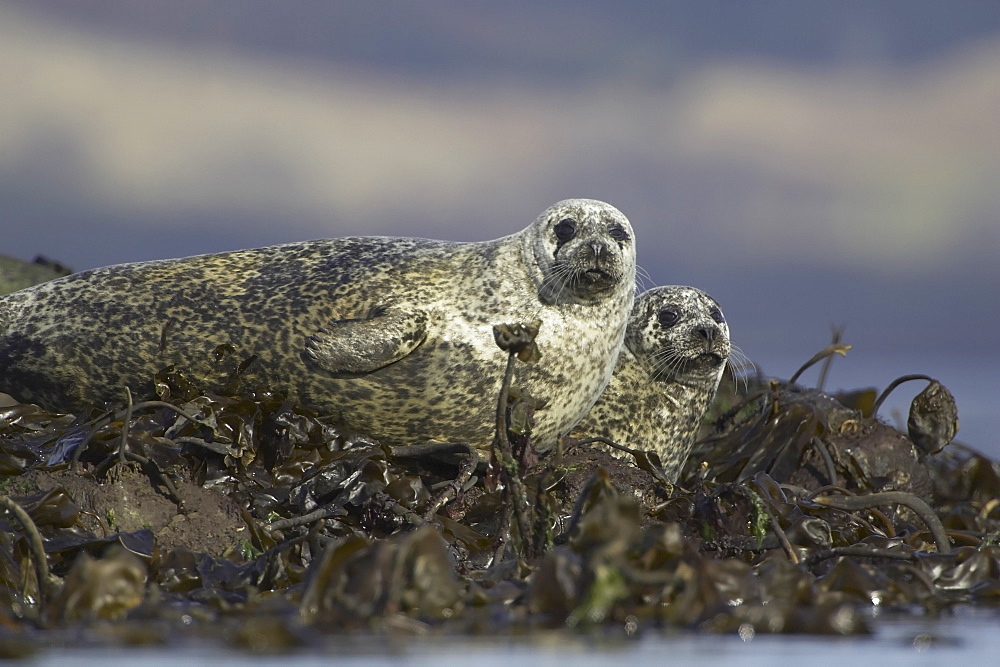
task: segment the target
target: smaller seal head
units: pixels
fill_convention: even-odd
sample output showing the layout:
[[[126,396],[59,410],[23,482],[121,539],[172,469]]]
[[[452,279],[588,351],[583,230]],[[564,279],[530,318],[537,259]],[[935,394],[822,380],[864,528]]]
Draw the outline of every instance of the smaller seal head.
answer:
[[[536,264],[542,275],[535,280],[539,283],[539,295],[544,304],[559,305],[571,303],[592,305],[614,294],[624,280],[634,281],[635,253],[633,230],[627,218],[613,206],[596,200],[582,199],[569,199],[557,203],[545,210],[533,225],[533,234],[526,235],[524,248],[526,265]]]
[[[717,302],[711,297],[695,287],[668,286],[651,289],[636,300],[627,328],[625,343],[638,362],[646,367],[651,377],[657,382],[682,384],[686,386],[711,388],[713,394],[717,389],[731,351],[728,325]]]

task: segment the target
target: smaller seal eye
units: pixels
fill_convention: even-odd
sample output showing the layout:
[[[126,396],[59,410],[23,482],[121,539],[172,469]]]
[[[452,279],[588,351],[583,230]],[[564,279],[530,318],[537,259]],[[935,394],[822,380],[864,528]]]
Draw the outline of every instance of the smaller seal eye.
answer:
[[[629,235],[623,227],[619,225],[614,225],[609,229],[608,234],[614,239],[618,241],[623,241],[628,239]]]
[[[714,321],[721,324],[725,322],[725,319],[721,311],[718,307],[714,307],[710,312],[710,315]]]
[[[571,219],[564,219],[555,225],[554,229],[557,239],[563,242],[568,241],[574,237],[576,233],[576,223]]]
[[[674,310],[667,308],[660,311],[658,315],[658,320],[661,325],[665,327],[673,326],[679,319],[678,313]]]

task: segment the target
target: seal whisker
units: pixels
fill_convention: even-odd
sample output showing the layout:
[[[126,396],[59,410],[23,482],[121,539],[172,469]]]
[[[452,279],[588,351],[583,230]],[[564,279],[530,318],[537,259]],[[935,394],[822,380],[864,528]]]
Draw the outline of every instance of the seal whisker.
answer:
[[[661,376],[668,377],[676,375],[684,360],[680,353],[676,350],[671,348],[657,351],[652,358],[654,366],[654,377],[660,378]]]
[[[738,387],[742,384],[744,391],[748,391],[748,377],[757,373],[757,369],[754,363],[745,354],[739,347],[732,344],[730,358],[727,367],[732,377],[734,383]]]
[[[638,292],[639,293],[646,291],[646,280],[653,284],[653,281],[649,273],[641,266],[637,264],[636,271],[636,284]]]

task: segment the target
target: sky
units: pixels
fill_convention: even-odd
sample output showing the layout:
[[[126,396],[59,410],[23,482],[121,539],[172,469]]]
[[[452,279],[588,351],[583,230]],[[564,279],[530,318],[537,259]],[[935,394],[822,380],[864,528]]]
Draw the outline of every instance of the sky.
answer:
[[[993,377],[1000,369],[1000,262],[1000,5],[994,2],[858,1],[803,3],[792,0],[603,3],[595,1],[281,2],[229,0],[138,3],[121,0],[7,0],[0,13],[0,253],[28,259],[40,252],[76,269],[316,238],[369,234],[479,240],[515,233],[553,202],[570,197],[600,198],[620,208],[632,221],[646,284],[691,284],[706,290],[722,303],[738,346],[766,372],[785,376],[829,341],[831,326],[843,326],[853,350],[833,367],[832,387],[883,386],[903,373],[931,373],[956,392],[963,424],[976,446],[1000,453]]]

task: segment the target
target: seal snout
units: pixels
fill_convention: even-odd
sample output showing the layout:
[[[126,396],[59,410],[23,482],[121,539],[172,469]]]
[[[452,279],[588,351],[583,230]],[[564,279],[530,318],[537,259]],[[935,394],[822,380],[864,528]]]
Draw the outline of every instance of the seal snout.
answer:
[[[718,366],[728,358],[728,337],[724,331],[713,322],[701,322],[692,326],[688,333],[694,359],[710,367]]]
[[[621,277],[620,262],[607,243],[599,239],[593,239],[586,248],[586,256],[584,264],[588,266],[582,272],[583,277],[593,286],[597,288],[605,287],[610,288],[616,285]]]
[[[596,266],[587,269],[581,273],[581,277],[588,287],[591,292],[602,292],[614,290],[620,280],[621,273],[610,268],[603,268]]]
[[[695,328],[695,334],[705,341],[707,349],[711,349],[711,347],[719,333],[718,327],[711,325],[702,325]]]
[[[727,358],[718,352],[710,351],[703,354],[698,357],[710,367],[716,367],[726,362]]]

